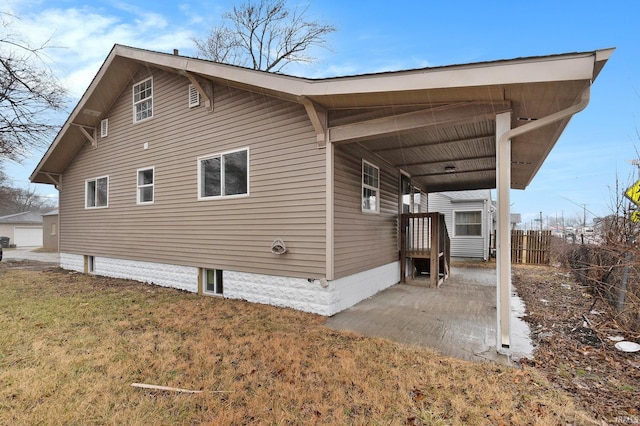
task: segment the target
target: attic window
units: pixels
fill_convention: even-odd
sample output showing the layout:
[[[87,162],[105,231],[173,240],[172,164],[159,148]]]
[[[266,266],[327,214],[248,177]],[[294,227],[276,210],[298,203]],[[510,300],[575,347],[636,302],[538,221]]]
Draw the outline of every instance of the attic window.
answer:
[[[192,84],[189,85],[188,98],[188,104],[189,108],[191,108],[196,107],[200,105],[200,94],[197,88]]]
[[[133,86],[133,106],[134,122],[138,122],[153,117],[153,81],[151,77],[139,83],[138,83]]]
[[[103,138],[108,136],[108,119],[106,118],[102,120],[101,119],[101,123],[100,130],[102,139]]]

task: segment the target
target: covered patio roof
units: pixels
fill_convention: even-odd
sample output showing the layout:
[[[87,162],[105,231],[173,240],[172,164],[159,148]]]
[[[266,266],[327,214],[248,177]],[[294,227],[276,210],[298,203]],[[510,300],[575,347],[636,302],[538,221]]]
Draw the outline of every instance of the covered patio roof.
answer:
[[[195,83],[206,100],[210,94],[206,85],[224,84],[304,104],[315,129],[319,145],[357,143],[412,176],[412,182],[426,192],[496,188],[496,115],[510,110],[512,129],[564,109],[578,102],[607,61],[614,49],[391,72],[321,79],[308,79],[268,73],[204,60],[116,45],[31,176],[32,182],[59,184],[59,177],[84,143],[91,139],[92,133],[135,74],[143,67],[155,67],[185,76]],[[569,121],[569,117],[511,139],[511,188],[523,189],[530,183]]]

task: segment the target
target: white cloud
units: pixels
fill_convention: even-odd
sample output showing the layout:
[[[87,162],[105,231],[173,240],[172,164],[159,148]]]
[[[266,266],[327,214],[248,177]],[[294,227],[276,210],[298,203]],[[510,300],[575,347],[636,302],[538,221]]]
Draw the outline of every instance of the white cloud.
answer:
[[[187,26],[169,24],[169,18],[156,13],[152,13],[126,3],[116,3],[113,9],[98,9],[88,6],[65,8],[51,8],[35,7],[33,2],[13,3],[14,13],[20,18],[14,20],[12,27],[15,32],[20,34],[34,46],[46,44],[52,48],[46,50],[46,54],[52,61],[51,67],[69,90],[73,98],[79,98],[93,78],[114,44],[121,44],[161,51],[170,51],[175,48],[187,55],[193,48],[191,38],[196,34]],[[32,10],[40,10],[36,14]]]

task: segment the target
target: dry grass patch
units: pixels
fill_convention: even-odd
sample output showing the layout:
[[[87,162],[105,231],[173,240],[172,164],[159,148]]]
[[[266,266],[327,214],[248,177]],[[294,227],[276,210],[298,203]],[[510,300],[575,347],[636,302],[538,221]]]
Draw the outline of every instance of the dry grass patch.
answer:
[[[591,424],[589,417],[574,407],[570,398],[554,389],[532,370],[518,370],[489,363],[475,364],[443,357],[427,350],[331,330],[323,326],[324,318],[291,310],[191,294],[127,281],[80,275],[57,270],[41,272],[0,269],[0,391],[0,424],[386,424]],[[198,395],[136,388],[131,383],[145,383],[204,391]]]

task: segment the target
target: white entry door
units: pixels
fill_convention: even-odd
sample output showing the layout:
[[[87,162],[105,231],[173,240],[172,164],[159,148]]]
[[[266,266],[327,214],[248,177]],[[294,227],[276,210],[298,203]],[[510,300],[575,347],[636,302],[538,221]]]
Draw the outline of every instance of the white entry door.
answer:
[[[41,247],[43,244],[43,232],[42,227],[20,227],[16,226],[14,229],[14,244],[18,247]]]

